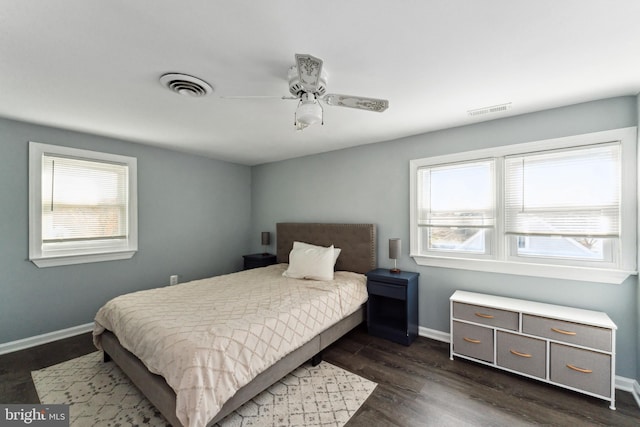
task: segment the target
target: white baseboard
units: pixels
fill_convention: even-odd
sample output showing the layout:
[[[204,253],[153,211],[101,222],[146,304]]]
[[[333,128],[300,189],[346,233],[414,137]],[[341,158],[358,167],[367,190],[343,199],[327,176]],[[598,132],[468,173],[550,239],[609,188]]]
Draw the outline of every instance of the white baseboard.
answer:
[[[89,323],[69,328],[39,335],[19,340],[0,344],[0,355],[9,353],[33,347],[55,341],[93,331],[94,322]]]
[[[450,343],[450,335],[448,332],[444,332],[419,326],[418,332],[419,336],[421,336],[439,341],[447,343]]]
[[[619,376],[616,376],[615,381],[615,388],[624,391],[631,393],[640,408],[640,385],[637,380],[632,379]]]
[[[640,408],[640,385],[637,380],[619,376],[615,376],[615,388],[624,391],[631,393],[635,399]],[[421,336],[443,342],[450,343],[450,334],[445,332],[427,328],[420,326],[418,333]]]
[[[616,389],[633,393],[634,386],[634,382],[636,386],[639,383],[633,379],[617,376],[616,375],[615,381],[615,385]]]

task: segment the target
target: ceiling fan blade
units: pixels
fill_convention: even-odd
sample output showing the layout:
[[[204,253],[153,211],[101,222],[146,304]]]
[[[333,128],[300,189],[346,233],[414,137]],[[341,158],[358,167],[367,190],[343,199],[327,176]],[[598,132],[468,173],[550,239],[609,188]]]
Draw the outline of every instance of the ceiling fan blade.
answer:
[[[389,101],[384,99],[379,99],[337,94],[327,94],[322,99],[329,105],[341,106],[377,112],[383,112],[389,107]]]
[[[225,95],[219,97],[222,99],[292,99],[297,100],[300,98],[289,96],[264,95],[263,96],[259,95],[250,95],[228,96],[223,96]]]
[[[307,54],[295,54],[296,63],[300,82],[304,90],[309,93],[315,93],[318,89],[323,65],[323,61],[320,59]]]

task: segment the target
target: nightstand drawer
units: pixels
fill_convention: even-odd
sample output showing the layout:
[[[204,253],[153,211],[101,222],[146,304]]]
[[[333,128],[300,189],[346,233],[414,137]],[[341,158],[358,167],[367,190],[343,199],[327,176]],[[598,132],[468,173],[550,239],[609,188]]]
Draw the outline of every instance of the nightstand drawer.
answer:
[[[497,331],[497,365],[540,378],[546,378],[546,342],[542,340],[532,338],[501,331]]]
[[[453,317],[457,319],[466,320],[476,323],[480,323],[505,329],[518,330],[518,313],[504,310],[455,302],[453,305]]]
[[[596,352],[577,348],[555,343],[551,343],[550,352],[550,380],[565,385],[594,393],[606,397],[611,397],[611,356],[606,354]]]
[[[277,263],[276,259],[276,255],[265,253],[260,253],[256,254],[243,255],[244,261],[244,270],[250,269],[268,266],[272,265]]]
[[[493,330],[489,328],[453,321],[453,348],[454,352],[489,362],[493,362]]]
[[[542,317],[523,314],[523,333],[544,337],[555,340],[606,351],[611,351],[612,347],[612,330],[588,325],[580,324]]]
[[[406,294],[407,290],[406,286],[387,283],[378,282],[373,280],[368,280],[367,285],[368,294],[382,296],[395,299],[404,300],[406,299]]]

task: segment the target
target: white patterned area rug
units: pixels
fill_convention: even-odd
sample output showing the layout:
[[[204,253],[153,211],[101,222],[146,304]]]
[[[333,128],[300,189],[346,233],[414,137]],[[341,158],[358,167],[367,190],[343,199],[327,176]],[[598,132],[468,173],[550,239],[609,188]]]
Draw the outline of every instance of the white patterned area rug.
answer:
[[[306,363],[222,420],[218,425],[222,427],[250,426],[343,426],[365,401],[378,384],[325,362],[315,367]],[[95,352],[81,357],[33,372],[32,376],[41,404],[70,404],[70,424],[75,427],[96,426],[170,426],[167,421],[130,381],[113,362],[103,363],[101,352]]]

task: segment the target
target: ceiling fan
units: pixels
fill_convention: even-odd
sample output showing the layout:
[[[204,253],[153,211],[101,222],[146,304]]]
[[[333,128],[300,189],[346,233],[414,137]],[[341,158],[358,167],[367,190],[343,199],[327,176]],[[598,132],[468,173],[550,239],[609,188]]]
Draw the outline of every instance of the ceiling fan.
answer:
[[[322,103],[332,106],[340,106],[378,112],[384,112],[389,106],[389,100],[338,94],[327,94],[326,89],[328,74],[323,68],[323,60],[308,54],[295,54],[296,64],[289,68],[288,73],[289,91],[294,96],[283,96],[282,99],[295,99],[300,100],[294,116],[294,124],[298,131],[319,122],[323,125],[323,110]]]

